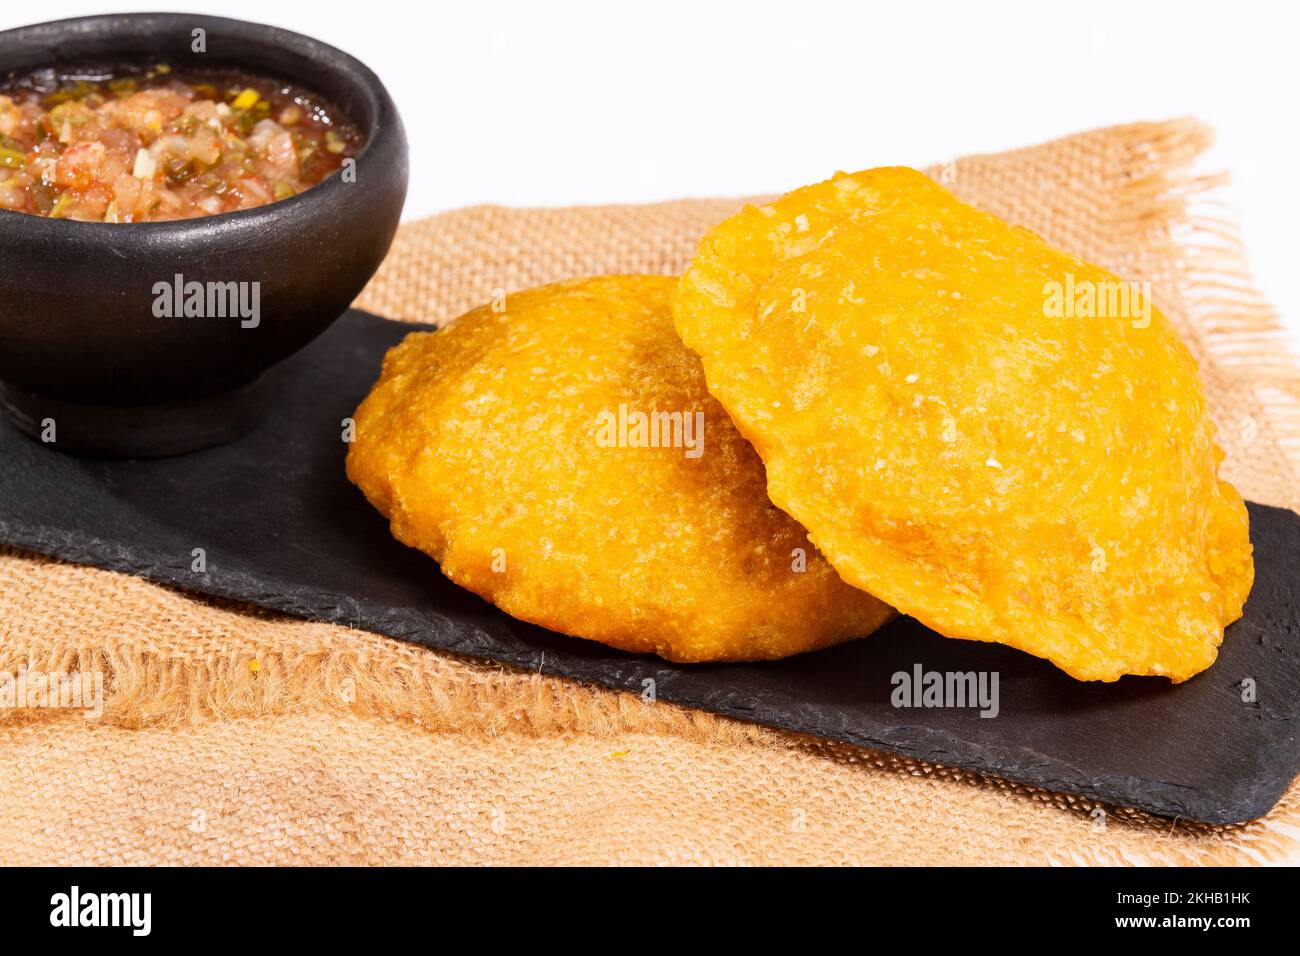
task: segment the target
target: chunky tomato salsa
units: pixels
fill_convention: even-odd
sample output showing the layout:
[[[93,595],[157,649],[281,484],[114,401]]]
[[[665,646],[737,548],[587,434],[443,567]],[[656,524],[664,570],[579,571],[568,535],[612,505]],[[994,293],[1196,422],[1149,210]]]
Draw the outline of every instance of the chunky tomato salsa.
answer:
[[[296,86],[232,71],[181,75],[162,65],[137,73],[85,71],[78,75],[47,70],[0,85],[0,208],[55,218],[124,223],[185,219],[251,208],[295,195],[338,171],[362,146],[358,131],[341,113],[319,97]]]

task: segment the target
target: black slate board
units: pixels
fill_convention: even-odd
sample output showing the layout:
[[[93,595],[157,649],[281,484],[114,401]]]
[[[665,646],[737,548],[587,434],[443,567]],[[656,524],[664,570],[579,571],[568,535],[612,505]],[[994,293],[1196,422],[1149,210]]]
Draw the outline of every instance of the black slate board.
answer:
[[[1300,516],[1287,510],[1250,505],[1258,577],[1243,620],[1229,628],[1216,666],[1181,686],[1156,678],[1127,678],[1110,685],[1076,682],[1045,662],[1001,646],[943,639],[910,619],[900,619],[869,639],[773,663],[683,666],[615,651],[516,621],[441,577],[432,560],[399,544],[344,475],[341,424],[375,380],[384,351],[413,328],[353,310],[313,344],[276,371],[282,401],[263,426],[233,445],[161,461],[103,461],[63,455],[0,423],[0,542],[65,560],[119,570],[183,589],[248,602],[302,617],[345,624],[425,645],[639,693],[651,678],[660,699],[803,733],[883,749],[1174,817],[1213,822],[1245,821],[1268,812],[1300,769]],[[1001,713],[989,720],[973,709],[894,709],[892,674],[919,666],[928,671],[997,671]],[[1256,681],[1258,702],[1243,703],[1240,685],[1246,677]],[[206,550],[207,573],[190,571],[193,548]]]

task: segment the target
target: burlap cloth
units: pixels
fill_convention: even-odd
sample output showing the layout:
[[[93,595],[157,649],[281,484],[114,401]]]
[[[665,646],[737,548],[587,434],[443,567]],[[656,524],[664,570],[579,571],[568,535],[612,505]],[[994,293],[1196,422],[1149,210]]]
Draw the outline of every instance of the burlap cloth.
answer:
[[[962,772],[784,734],[546,677],[470,662],[356,631],[200,600],[131,577],[0,552],[0,668],[104,672],[108,707],[98,722],[68,711],[11,710],[1,714],[0,861],[8,863],[645,863],[1252,863],[1295,853],[1300,842],[1300,787],[1294,786],[1269,817],[1243,826],[1205,827],[1108,807],[1104,818],[1087,802]],[[1227,453],[1226,474],[1249,498],[1300,507],[1300,372],[1281,342],[1275,315],[1252,289],[1233,226],[1213,200],[1220,178],[1195,175],[1189,165],[1210,139],[1202,125],[1182,120],[1107,129],[1001,155],[964,158],[929,170],[966,199],[1132,279],[1152,281],[1156,299],[1198,355]],[[395,318],[442,321],[505,290],[588,274],[681,271],[703,229],[738,208],[741,200],[687,200],[653,205],[566,209],[471,208],[408,224],[358,306]]]

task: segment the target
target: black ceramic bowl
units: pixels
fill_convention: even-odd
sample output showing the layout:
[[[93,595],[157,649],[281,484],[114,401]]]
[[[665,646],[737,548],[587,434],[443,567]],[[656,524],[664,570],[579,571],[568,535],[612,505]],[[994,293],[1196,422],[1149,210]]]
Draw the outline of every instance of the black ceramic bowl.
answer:
[[[167,63],[176,68],[233,68],[293,82],[321,94],[345,112],[365,137],[351,182],[336,174],[294,197],[249,210],[173,222],[118,224],[70,221],[0,210],[0,397],[15,424],[65,450],[120,456],[165,456],[229,441],[255,426],[275,389],[267,370],[317,336],[344,312],[383,259],[396,230],[408,183],[407,143],[394,103],[375,74],[351,55],[307,37],[272,27],[216,17],[184,14],[130,14],[71,19],[0,32],[0,69],[17,76],[48,66]],[[155,285],[181,275],[187,283],[259,283],[260,313],[255,328],[238,318],[161,318],[154,316]],[[195,30],[203,30],[205,53],[193,50]]]

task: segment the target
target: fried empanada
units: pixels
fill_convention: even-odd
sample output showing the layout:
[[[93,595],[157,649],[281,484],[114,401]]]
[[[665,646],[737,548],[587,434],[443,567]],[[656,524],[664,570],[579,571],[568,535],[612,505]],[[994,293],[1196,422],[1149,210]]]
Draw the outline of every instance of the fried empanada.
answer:
[[[764,460],[771,500],[803,524],[825,556],[847,580],[950,637],[1005,643],[1050,660],[1078,679],[1112,680],[1129,673],[1185,680],[1212,664],[1226,624],[1239,617],[1254,576],[1247,515],[1240,495],[1216,474],[1221,457],[1194,360],[1145,291],[963,202],[915,170],[886,168],[836,176],[761,207],[749,207],[708,232],[672,301],[676,328],[703,363],[708,386]]]
[[[510,295],[499,312],[488,306],[472,311],[437,333],[413,333],[387,355],[380,379],[355,415],[356,434],[347,459],[348,474],[389,522],[397,539],[434,557],[448,577],[520,618],[561,632],[678,661],[776,659],[868,634],[893,614],[885,604],[844,582],[809,544],[804,529],[769,502],[761,461],[706,389],[699,360],[682,345],[673,328],[668,302],[675,278],[631,275],[569,282]]]

